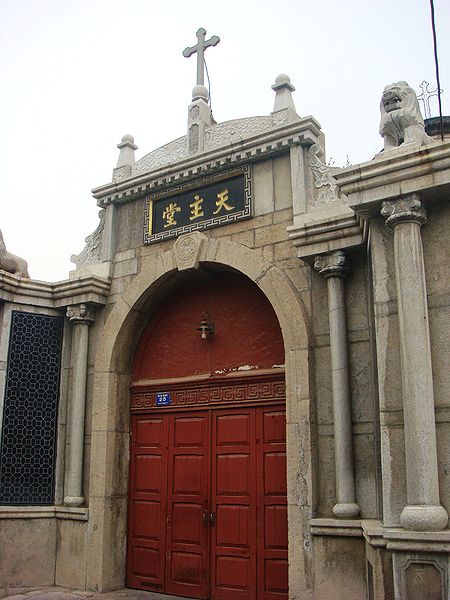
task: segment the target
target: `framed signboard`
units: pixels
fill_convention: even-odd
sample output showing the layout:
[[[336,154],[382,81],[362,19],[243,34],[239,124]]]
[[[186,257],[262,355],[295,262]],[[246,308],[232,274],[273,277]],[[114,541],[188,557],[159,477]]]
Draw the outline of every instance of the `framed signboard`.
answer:
[[[151,195],[147,198],[145,216],[144,243],[148,244],[157,242],[197,230],[202,230],[227,224],[252,217],[252,185],[250,173],[250,169],[247,165],[244,169],[224,172],[218,176],[205,179],[195,185],[180,186],[165,193]]]

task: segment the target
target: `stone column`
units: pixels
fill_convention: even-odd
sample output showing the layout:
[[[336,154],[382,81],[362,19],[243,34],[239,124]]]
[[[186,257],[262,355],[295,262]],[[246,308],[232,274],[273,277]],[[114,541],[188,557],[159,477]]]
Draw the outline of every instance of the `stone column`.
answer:
[[[445,528],[448,520],[447,511],[440,505],[439,492],[431,354],[425,274],[420,228],[426,221],[426,214],[418,194],[411,194],[394,201],[383,201],[381,212],[386,218],[386,224],[394,229],[394,255],[397,292],[404,421],[407,488],[407,506],[403,509],[400,520],[403,527],[413,530],[441,530]]]
[[[69,428],[70,436],[69,458],[66,470],[66,479],[64,503],[68,506],[80,506],[85,502],[82,493],[83,461],[84,433],[86,390],[88,352],[89,334],[89,327],[94,320],[94,310],[85,304],[81,304],[67,308],[67,315],[73,327],[72,358],[72,381]]]
[[[327,279],[332,379],[334,431],[336,487],[337,502],[333,508],[334,515],[339,518],[353,518],[359,514],[360,510],[355,498],[352,433],[352,418],[349,373],[347,332],[345,302],[344,278],[349,270],[345,254],[342,249],[328,254],[316,257],[314,265],[315,269]]]

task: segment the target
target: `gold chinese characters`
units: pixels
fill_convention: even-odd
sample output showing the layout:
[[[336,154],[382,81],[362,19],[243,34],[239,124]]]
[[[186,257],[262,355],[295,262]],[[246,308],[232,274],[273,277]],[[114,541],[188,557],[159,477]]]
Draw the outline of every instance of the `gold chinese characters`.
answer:
[[[191,209],[191,214],[189,218],[191,221],[203,216],[204,216],[204,213],[202,209],[202,204],[205,200],[196,194],[194,197],[194,202],[189,205]]]
[[[165,228],[171,226],[176,225],[177,223],[174,217],[176,212],[180,212],[181,208],[175,203],[170,203],[163,212],[162,215],[163,219],[167,221],[164,225]]]
[[[231,211],[236,207],[231,205],[229,197],[229,189],[225,189],[217,194],[215,202],[215,209],[212,213],[212,215],[223,214]],[[164,209],[162,213],[162,218],[164,222],[164,228],[172,227],[177,225],[176,217],[176,213],[182,212],[182,208],[175,202],[170,202]],[[193,201],[189,205],[190,212],[189,217],[190,222],[205,217],[203,204],[206,200],[197,194],[194,194]]]
[[[213,214],[217,214],[223,209],[221,208],[225,208],[226,211],[230,211],[234,209],[236,207],[230,206],[227,203],[228,199],[228,193],[229,193],[228,189],[226,189],[222,192],[218,192],[217,197],[216,204],[217,208],[213,213]]]

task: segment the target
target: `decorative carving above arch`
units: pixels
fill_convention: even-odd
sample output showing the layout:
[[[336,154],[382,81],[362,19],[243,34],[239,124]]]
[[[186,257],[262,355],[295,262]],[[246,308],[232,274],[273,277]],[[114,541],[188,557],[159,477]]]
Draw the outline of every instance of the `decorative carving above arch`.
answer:
[[[198,268],[199,262],[199,257],[203,242],[208,238],[199,232],[193,232],[193,233],[180,236],[177,240],[174,246],[175,258],[178,270],[180,271]]]

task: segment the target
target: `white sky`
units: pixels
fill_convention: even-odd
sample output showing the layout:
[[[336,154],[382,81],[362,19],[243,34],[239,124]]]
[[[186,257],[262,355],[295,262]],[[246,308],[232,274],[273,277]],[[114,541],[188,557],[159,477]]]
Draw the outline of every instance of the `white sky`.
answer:
[[[84,240],[96,227],[98,210],[89,190],[110,180],[118,157],[117,144],[124,133],[132,133],[138,146],[137,159],[167,142],[186,133],[187,109],[195,82],[196,58],[184,59],[181,50],[196,43],[195,33],[200,26],[221,38],[219,45],[206,51],[214,116],[219,121],[271,113],[274,97],[271,87],[278,73],[287,73],[296,88],[294,98],[299,115],[315,115],[326,134],[327,154],[337,166],[365,161],[383,146],[378,131],[380,96],[384,85],[403,79],[418,91],[423,79],[435,84],[429,0],[164,0],[0,0],[0,224],[8,250],[28,259],[31,277],[54,282],[68,277],[71,254],[82,252]],[[438,35],[443,112],[450,115],[450,0],[435,0]],[[437,100],[432,100],[432,115],[437,116]]]

